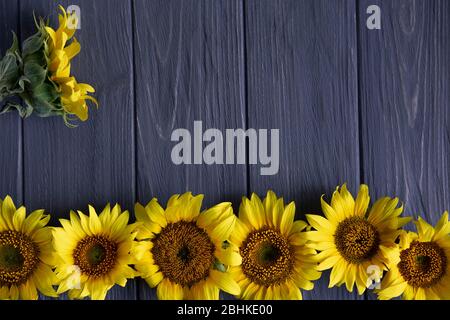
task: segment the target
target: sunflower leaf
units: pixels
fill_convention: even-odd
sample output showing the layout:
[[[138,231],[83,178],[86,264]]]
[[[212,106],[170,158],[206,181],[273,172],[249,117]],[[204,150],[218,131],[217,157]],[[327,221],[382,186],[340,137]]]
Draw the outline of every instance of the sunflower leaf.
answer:
[[[33,111],[33,109],[32,107],[28,105],[24,106],[18,103],[10,102],[9,101],[1,111],[0,114],[3,114],[11,111],[15,109],[16,110],[18,111],[19,115],[23,118],[25,118],[31,115]]]

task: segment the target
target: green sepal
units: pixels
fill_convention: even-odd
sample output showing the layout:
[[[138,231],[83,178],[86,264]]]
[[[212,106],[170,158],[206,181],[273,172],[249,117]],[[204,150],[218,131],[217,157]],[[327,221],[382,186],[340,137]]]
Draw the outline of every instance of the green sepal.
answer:
[[[0,61],[0,93],[5,89],[11,91],[14,87],[20,77],[20,70],[21,64],[20,53],[18,47],[18,41],[17,36],[13,32],[13,43],[11,47],[7,50],[5,56]]]
[[[34,90],[39,87],[43,84],[45,80],[47,75],[47,71],[45,68],[34,62],[26,62],[24,65],[24,75],[29,81],[31,89]]]
[[[30,106],[26,104],[24,106],[20,104],[11,102],[8,102],[4,107],[0,113],[0,114],[4,114],[9,112],[13,110],[17,110],[19,114],[22,118],[26,118],[32,114],[33,110],[34,109]]]
[[[213,268],[221,272],[225,272],[227,271],[225,265],[220,262],[220,261],[216,259],[214,263]]]
[[[44,37],[41,32],[40,30],[39,32],[28,38],[23,42],[22,47],[22,55],[24,59],[28,56],[33,54],[40,50],[43,46],[44,41]]]

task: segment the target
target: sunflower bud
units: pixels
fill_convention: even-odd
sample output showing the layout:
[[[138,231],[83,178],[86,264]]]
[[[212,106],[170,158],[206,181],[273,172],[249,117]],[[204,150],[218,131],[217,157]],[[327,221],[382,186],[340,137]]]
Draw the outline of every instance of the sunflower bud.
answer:
[[[80,51],[80,43],[73,37],[76,29],[73,25],[73,21],[77,22],[77,18],[69,14],[60,6],[61,13],[59,17],[59,28],[55,30],[42,20],[36,22],[37,32],[24,41],[20,49],[15,33],[13,39],[13,44],[0,61],[0,112],[4,113],[16,109],[24,119],[33,113],[40,117],[61,116],[68,127],[73,127],[72,121],[79,119],[85,122],[88,118],[88,108],[87,101],[91,101],[98,106],[97,100],[88,94],[95,92],[94,88],[88,84],[78,83],[75,77],[70,75],[71,61]],[[70,27],[68,21],[72,21]]]

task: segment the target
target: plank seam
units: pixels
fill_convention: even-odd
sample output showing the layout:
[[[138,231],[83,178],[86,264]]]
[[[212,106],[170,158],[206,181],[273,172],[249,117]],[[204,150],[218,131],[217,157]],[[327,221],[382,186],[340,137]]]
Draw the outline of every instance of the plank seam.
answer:
[[[358,114],[357,116],[358,124],[357,122],[358,138],[358,150],[359,172],[359,182],[360,184],[364,182],[364,168],[363,147],[362,116],[362,109],[361,105],[362,97],[361,86],[360,82],[361,76],[361,62],[362,58],[361,47],[361,41],[360,10],[360,5],[359,0],[355,0],[355,5],[356,17],[355,21],[356,25],[356,48],[357,52],[356,57],[356,65],[357,97],[357,101],[356,105]],[[367,290],[364,294],[364,300],[369,300]]]
[[[244,94],[244,98],[245,122],[244,126],[246,130],[249,128],[249,104],[248,102],[249,96],[247,88],[249,87],[248,72],[248,68],[247,37],[247,19],[246,0],[241,0],[242,10],[242,30],[243,52],[243,57],[244,79],[244,88],[243,86]],[[246,165],[246,192],[249,196],[251,192],[251,185],[250,183],[251,179],[250,175],[249,152],[250,151],[249,144],[249,139],[247,138],[245,143]]]
[[[137,158],[138,157],[137,152],[137,111],[136,88],[136,68],[135,45],[136,41],[135,10],[134,0],[130,0],[131,27],[132,37],[131,52],[132,50],[132,92],[133,96],[132,100],[133,106],[133,133],[132,135],[134,140],[132,144],[133,149],[134,163],[132,174],[134,181],[133,203],[137,201],[137,192],[138,188],[137,179],[137,167],[138,163]],[[140,300],[140,291],[139,280],[135,278],[136,300]],[[134,211],[133,216],[134,218]]]
[[[24,149],[25,151],[24,142],[24,119],[20,117],[19,120],[19,130],[18,145],[19,143],[18,150],[19,151],[18,158],[18,166],[19,170],[17,180],[21,185],[17,187],[17,192],[20,193],[18,201],[20,203],[21,201],[24,206],[25,204],[25,176],[24,174],[25,166]],[[17,36],[20,44],[22,40],[21,21],[21,0],[18,0],[17,11],[18,23],[17,32]]]

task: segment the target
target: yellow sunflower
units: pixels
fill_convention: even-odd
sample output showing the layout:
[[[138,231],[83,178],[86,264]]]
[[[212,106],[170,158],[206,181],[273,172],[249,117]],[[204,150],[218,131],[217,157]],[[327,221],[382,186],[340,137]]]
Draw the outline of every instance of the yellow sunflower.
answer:
[[[307,242],[304,231],[307,227],[307,223],[300,220],[294,222],[295,210],[294,201],[286,206],[282,198],[277,199],[276,195],[270,190],[263,202],[256,194],[252,194],[251,199],[243,198],[239,211],[239,218],[231,235],[230,242],[233,250],[239,251],[242,258],[242,265],[233,267],[230,272],[241,288],[241,293],[237,298],[248,299],[263,299],[267,300],[280,299],[303,299],[300,289],[312,290],[314,286],[312,280],[317,280],[322,274],[315,269],[317,265],[314,257],[317,251],[306,246]]]
[[[78,18],[75,13],[67,14],[63,7],[59,6],[62,13],[59,16],[59,28],[55,30],[48,26],[45,27],[45,30],[48,35],[47,43],[49,51],[49,58],[48,67],[51,75],[50,78],[59,88],[61,98],[61,102],[65,112],[76,116],[83,121],[88,120],[88,109],[86,100],[89,100],[98,105],[97,100],[89,95],[89,93],[94,93],[95,89],[88,84],[82,83],[78,83],[74,76],[70,76],[71,66],[71,60],[79,53],[81,48],[79,42],[73,37],[78,23]]]
[[[68,291],[70,299],[81,299],[89,296],[95,300],[103,300],[109,290],[116,284],[124,287],[128,279],[135,278],[136,272],[129,266],[134,262],[130,252],[132,248],[136,234],[135,230],[136,224],[128,225],[129,215],[127,211],[121,212],[121,208],[117,205],[111,208],[108,204],[98,217],[94,207],[89,206],[89,217],[78,211],[78,215],[74,212],[70,212],[70,220],[60,219],[62,227],[53,228],[54,245],[59,258],[56,268],[57,276],[61,281],[58,290],[59,294]]]
[[[391,253],[391,262],[389,270],[384,277],[381,283],[381,287],[378,293],[379,299],[390,299],[401,295],[405,299],[428,300],[450,299],[450,223],[448,219],[448,212],[445,212],[434,228],[421,218],[415,222],[417,227],[418,233],[410,232],[403,232],[400,238],[399,248]]]
[[[27,216],[25,207],[16,208],[11,198],[8,196],[3,200],[0,199],[0,299],[13,299],[34,300],[38,299],[38,289],[41,294],[52,297],[58,297],[52,286],[57,284],[57,280],[52,268],[55,262],[52,245],[52,236],[50,228],[46,226],[50,218],[50,216],[44,214],[43,210],[36,211]]]
[[[307,215],[307,220],[316,231],[307,232],[308,239],[312,241],[309,246],[321,251],[317,256],[319,263],[318,270],[332,269],[330,274],[329,287],[339,286],[345,283],[348,291],[352,292],[355,284],[360,295],[364,293],[370,281],[373,271],[381,273],[385,270],[389,262],[389,252],[396,249],[396,240],[401,232],[400,228],[410,221],[410,217],[400,217],[404,207],[397,207],[399,200],[395,198],[384,197],[375,202],[368,214],[366,214],[370,200],[368,187],[362,184],[355,201],[344,184],[341,189],[337,188],[332,197],[331,206],[321,199],[322,208],[325,218],[318,215]]]
[[[171,196],[165,211],[154,198],[146,207],[136,203],[135,212],[137,221],[141,222],[137,237],[141,241],[135,249],[134,254],[138,260],[136,267],[151,288],[157,287],[157,295],[159,299],[192,299],[215,300],[219,299],[219,289],[232,294],[239,294],[240,290],[236,282],[232,280],[227,270],[228,266],[241,264],[241,259],[238,253],[231,251],[227,241],[236,221],[230,203],[222,203],[200,213],[203,195],[192,196],[191,192],[180,195]]]

